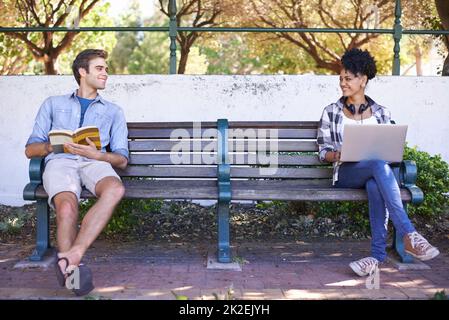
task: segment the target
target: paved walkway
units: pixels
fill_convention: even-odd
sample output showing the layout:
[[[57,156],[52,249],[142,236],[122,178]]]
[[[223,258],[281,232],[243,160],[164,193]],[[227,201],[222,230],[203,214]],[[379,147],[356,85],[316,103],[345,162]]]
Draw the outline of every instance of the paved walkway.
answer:
[[[367,289],[365,279],[354,274],[348,266],[350,261],[369,255],[369,241],[328,241],[273,243],[268,242],[248,243],[234,243],[234,256],[241,266],[241,271],[215,270],[207,269],[208,252],[212,252],[213,248],[210,243],[197,244],[175,243],[129,243],[119,244],[98,240],[88,252],[85,261],[92,269],[96,288],[86,299],[175,299],[175,294],[186,296],[189,299],[215,299],[216,295],[222,300],[228,293],[233,299],[430,299],[437,291],[445,290],[449,294],[449,246],[446,241],[445,247],[440,247],[441,255],[435,259],[425,263],[430,268],[422,270],[399,270],[394,262],[390,261],[380,267],[380,289]],[[14,244],[0,244],[0,299],[80,299],[64,288],[57,288],[53,268],[13,268],[18,262],[25,259],[31,252],[33,246],[21,246]]]

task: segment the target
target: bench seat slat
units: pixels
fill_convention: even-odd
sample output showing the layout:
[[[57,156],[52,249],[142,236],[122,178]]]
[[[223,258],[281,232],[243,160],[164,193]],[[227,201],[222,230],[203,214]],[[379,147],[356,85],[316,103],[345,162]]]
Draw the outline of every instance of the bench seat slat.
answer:
[[[324,187],[320,186],[300,185],[295,185],[295,181],[281,181],[259,180],[250,180],[246,181],[231,181],[232,195],[232,200],[285,200],[308,201],[364,201],[368,200],[366,191],[363,189],[345,189]],[[401,189],[401,198],[405,201],[411,201],[410,193],[405,189]]]
[[[312,185],[295,184],[296,181],[277,181],[263,180],[235,181],[231,181],[232,200],[286,200],[309,201],[367,201],[367,195],[364,189],[341,189]],[[193,184],[191,180],[124,180],[126,190],[125,194],[125,198],[142,198],[155,199],[159,198],[172,199],[217,199],[217,192],[216,181],[212,180],[197,180]],[[38,199],[47,198],[47,194],[41,185],[36,191],[36,196]],[[401,197],[403,201],[411,201],[410,193],[405,189],[401,189]],[[89,192],[83,189],[82,198],[91,198],[94,196]]]
[[[123,182],[126,189],[124,199],[136,199],[140,198],[149,199],[217,199],[218,192],[215,180],[200,180],[196,181],[188,180],[125,180]],[[39,186],[36,191],[36,196],[38,199],[47,198],[48,196],[43,187],[44,186]],[[82,198],[93,198],[94,196],[90,192],[83,188],[81,195]]]
[[[271,179],[275,178],[294,179],[310,179],[314,178],[319,179],[327,179],[332,176],[332,168],[279,168],[275,171],[269,168],[253,168],[231,167],[231,178],[264,178]]]

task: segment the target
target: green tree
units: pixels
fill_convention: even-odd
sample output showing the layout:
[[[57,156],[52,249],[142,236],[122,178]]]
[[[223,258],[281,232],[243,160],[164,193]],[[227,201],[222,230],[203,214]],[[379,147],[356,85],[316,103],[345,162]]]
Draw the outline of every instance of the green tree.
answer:
[[[70,25],[72,19],[82,21],[93,9],[98,4],[99,0],[62,0],[44,1],[22,0],[17,0],[13,1],[5,1],[4,4],[10,12],[14,12],[16,19],[13,26],[36,27],[57,27]],[[7,36],[21,41],[24,45],[22,49],[28,50],[36,61],[43,62],[46,74],[56,74],[55,62],[61,53],[65,51],[70,47],[78,33],[74,32],[59,33],[53,32],[22,32],[6,33]]]
[[[73,61],[78,53],[87,48],[97,48],[105,50],[109,53],[111,53],[116,43],[115,35],[111,32],[97,31],[99,32],[84,32],[79,35],[64,52],[64,53],[59,56],[55,64],[57,69],[60,74],[72,74],[72,70],[71,68]],[[84,18],[80,23],[80,27],[85,27],[103,25],[107,25],[109,26],[113,24],[113,20],[108,16],[109,4],[94,8],[91,13]]]
[[[145,33],[143,41],[136,47],[129,58],[128,69],[130,74],[168,74],[169,70],[169,41],[166,35],[164,34],[152,32]]]
[[[120,74],[128,74],[128,66],[130,57],[135,49],[139,44],[139,36],[138,32],[116,32],[116,44],[111,54],[109,65],[111,73]],[[141,10],[138,2],[134,0],[127,11],[121,16],[117,24],[120,26],[134,27],[138,27],[142,26]]]
[[[200,46],[200,53],[205,55],[208,63],[207,70],[207,74],[242,74],[263,73],[263,65],[260,61],[259,57],[254,56],[246,38],[244,35],[225,34],[221,34]]]
[[[6,33],[0,33],[0,74],[2,75],[17,74],[22,73],[27,69],[29,64],[33,58],[30,52],[21,48],[22,44],[20,40],[10,37],[8,37]],[[0,1],[0,26],[13,26],[15,22],[16,11],[11,1]]]
[[[360,0],[349,1],[315,0],[304,2],[289,0],[251,0],[250,3],[255,13],[255,17],[247,19],[249,23],[259,27],[305,28],[324,27],[331,28],[364,28],[373,20],[374,12],[366,3]],[[286,40],[307,53],[313,60],[317,69],[321,69],[336,73],[340,71],[340,57],[347,48],[366,46],[375,39],[379,37],[379,34],[369,33],[362,34],[358,33],[354,34],[294,33],[278,33],[276,37]],[[391,27],[394,10],[393,9],[394,2],[385,0],[377,1],[378,21],[375,21],[378,26],[387,25]]]
[[[222,25],[223,23],[220,18],[224,11],[225,11],[239,1],[236,0],[177,0],[177,11],[176,18],[178,26],[205,27],[210,27]],[[208,35],[204,33],[192,32],[178,32],[177,38],[176,38],[180,48],[180,56],[177,73],[181,74],[185,73],[188,59],[191,48],[198,39],[208,37]],[[169,17],[169,0],[159,0],[159,8],[162,13],[168,17]]]
[[[29,64],[33,59],[31,53],[25,50],[22,50],[21,45],[22,44],[19,40],[8,37],[3,33],[0,33],[0,75],[7,75],[20,74],[24,72],[28,68]]]

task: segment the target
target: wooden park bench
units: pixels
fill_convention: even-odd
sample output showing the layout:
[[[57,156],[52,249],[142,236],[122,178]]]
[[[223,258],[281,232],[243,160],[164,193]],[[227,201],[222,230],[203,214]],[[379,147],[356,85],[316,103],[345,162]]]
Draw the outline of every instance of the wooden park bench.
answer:
[[[231,200],[278,200],[301,201],[368,201],[365,189],[338,189],[332,187],[332,166],[319,161],[317,153],[318,147],[316,141],[318,121],[289,121],[267,122],[246,121],[242,122],[229,122],[225,119],[220,119],[216,122],[170,122],[128,123],[130,159],[128,167],[124,170],[117,170],[126,188],[125,199],[208,199],[217,200],[218,236],[218,262],[231,262],[229,227],[229,205]],[[49,208],[47,202],[47,195],[42,185],[43,158],[35,158],[30,161],[30,183],[24,188],[24,200],[37,200],[37,236],[36,247],[30,259],[40,261],[50,247],[49,232]],[[417,172],[416,165],[409,160],[391,165],[401,188],[401,197],[406,208],[406,203],[420,203],[423,199],[423,194],[415,184]],[[393,245],[403,262],[413,262],[412,257],[405,253],[401,237],[395,237]],[[87,199],[94,196],[85,189],[80,197]]]

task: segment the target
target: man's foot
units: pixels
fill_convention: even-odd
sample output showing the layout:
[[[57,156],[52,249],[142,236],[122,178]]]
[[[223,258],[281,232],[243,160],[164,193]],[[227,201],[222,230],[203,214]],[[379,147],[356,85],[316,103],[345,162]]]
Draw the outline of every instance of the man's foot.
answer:
[[[372,257],[367,257],[350,263],[349,265],[351,268],[357,275],[362,276],[366,276],[374,272],[375,270],[378,266],[379,262],[376,258]]]
[[[72,248],[71,250],[64,252],[59,252],[58,254],[58,258],[65,258],[69,261],[69,265],[65,265],[64,261],[59,261],[59,264],[61,268],[61,270],[72,269],[78,266],[81,262],[82,255],[79,251]]]
[[[430,244],[422,235],[415,231],[404,236],[404,244],[405,252],[422,261],[426,261],[431,259],[435,257],[440,253],[438,249]]]
[[[55,258],[56,262],[55,269],[58,282],[64,288],[68,276],[73,270],[79,266],[81,258],[81,256],[79,253],[70,251],[64,252],[59,252],[55,251]]]

